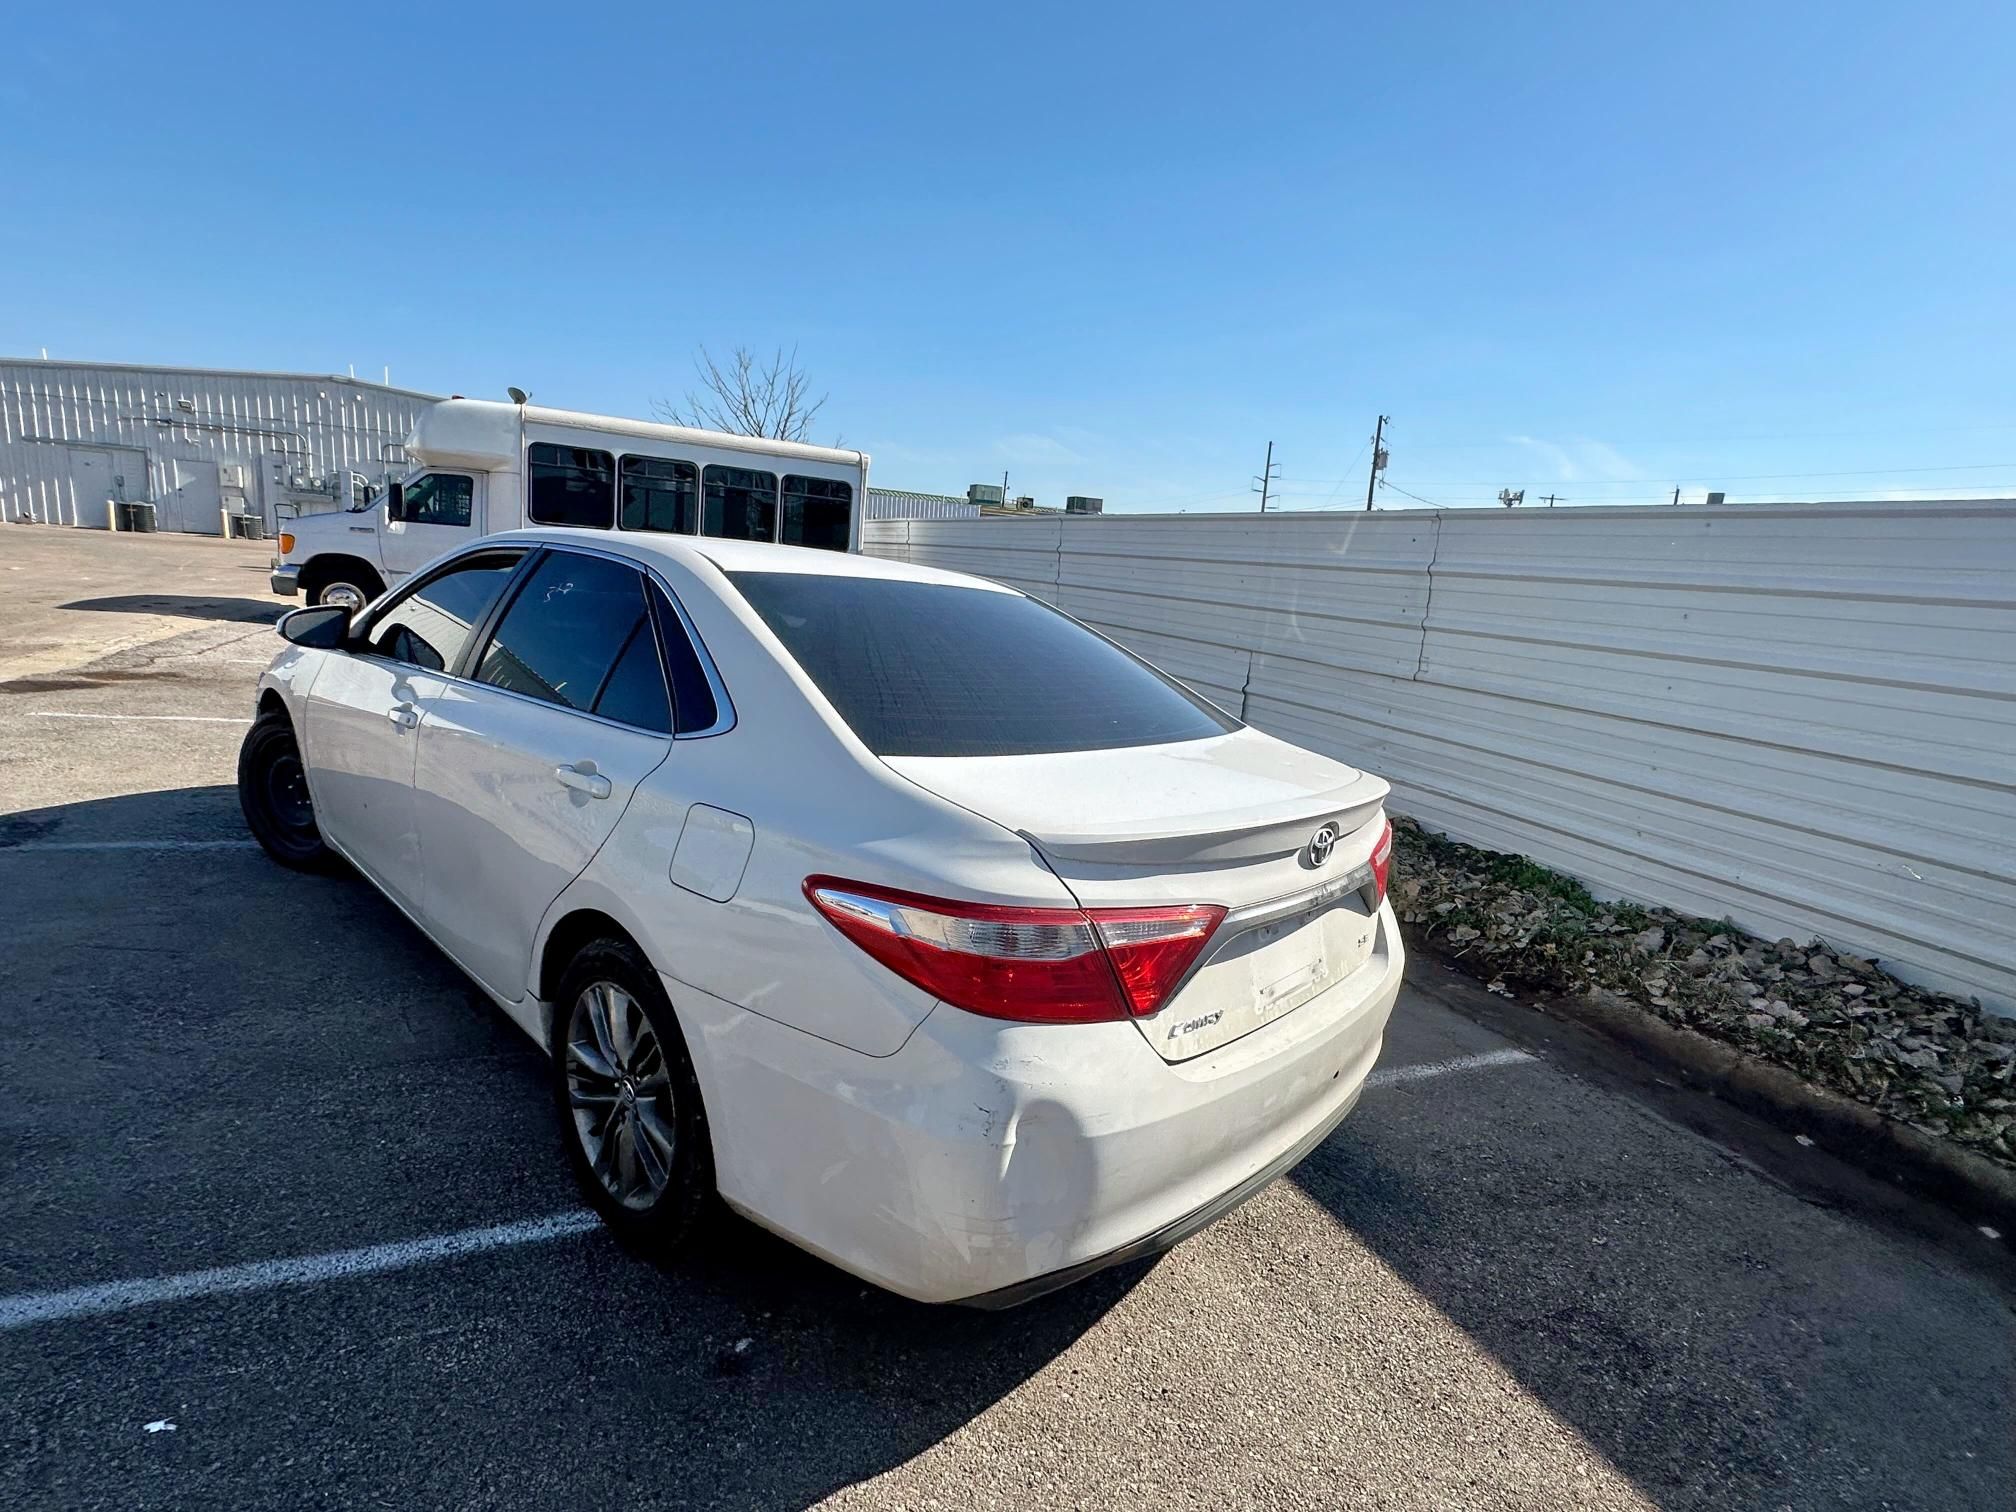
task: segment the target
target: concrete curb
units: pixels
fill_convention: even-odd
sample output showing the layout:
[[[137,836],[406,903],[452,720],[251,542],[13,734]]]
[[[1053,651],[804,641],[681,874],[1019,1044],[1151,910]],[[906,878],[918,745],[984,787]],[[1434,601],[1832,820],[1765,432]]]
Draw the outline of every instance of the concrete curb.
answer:
[[[1891,1119],[1870,1107],[1807,1082],[1792,1073],[1697,1032],[1666,1023],[1623,995],[1597,988],[1592,994],[1495,1001],[1508,1011],[1537,1012],[1578,1025],[1630,1050],[1639,1058],[1680,1083],[1736,1106],[1795,1136],[1802,1135],[1887,1182],[1946,1207],[1972,1224],[1990,1223],[2005,1234],[2016,1234],[2016,1174],[1992,1161]],[[1444,958],[1430,950],[1427,957],[1470,977],[1460,960]]]

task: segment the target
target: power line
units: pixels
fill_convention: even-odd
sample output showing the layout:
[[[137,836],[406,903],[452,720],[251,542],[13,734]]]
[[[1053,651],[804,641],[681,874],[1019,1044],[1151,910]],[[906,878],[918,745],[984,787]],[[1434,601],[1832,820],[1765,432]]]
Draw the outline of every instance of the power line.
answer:
[[[1995,463],[1871,468],[1742,475],[1714,473],[1718,479],[1724,481],[1754,481],[1859,476],[1909,475],[2016,468],[2016,461]],[[1574,484],[1639,484],[1664,486],[1672,481],[1671,477],[1640,477],[1601,476],[1568,478],[1554,480]],[[1491,479],[1464,479],[1460,480],[1424,480],[1424,486],[1462,487],[1487,486]]]
[[[1613,446],[1719,445],[1731,442],[1746,442],[1867,437],[1872,426],[1852,430],[1733,432],[1711,435],[1653,437],[1635,436],[1576,437],[1564,444],[1594,441]],[[1497,449],[1524,448],[1540,437],[1455,440],[1430,437],[1418,438],[1419,445],[1444,449]],[[1968,426],[1912,427],[1912,433],[1918,435],[1973,434],[2016,430],[2016,423],[2007,421]]]
[[[1668,495],[1675,485],[1665,480],[1652,480],[1643,486],[1617,492],[1610,490],[1590,490],[1574,484],[1551,484],[1556,488],[1574,488],[1574,498],[1586,504],[1608,502],[1628,504],[1634,500],[1658,500]],[[1928,494],[1934,498],[1954,498],[1950,488],[1927,484],[1914,488],[1829,488],[1809,491],[1812,496],[1823,494],[1828,498],[1886,498],[1908,494]],[[2016,490],[2016,482],[1995,482],[1991,484],[1963,484],[1965,488],[1984,498],[2001,498],[2010,490]],[[1471,494],[1444,494],[1448,501],[1490,505],[1499,498],[1494,494]],[[1711,480],[1694,480],[1689,484],[1681,484],[1681,488],[1706,488]],[[1433,483],[1416,480],[1424,488],[1438,488]],[[1787,496],[1776,490],[1767,490],[1777,496]]]
[[[1335,480],[1330,487],[1323,504],[1315,507],[1319,509],[1331,508],[1347,482],[1350,482],[1356,466],[1372,443],[1369,437],[1347,464],[1344,475]],[[1276,493],[1286,493],[1290,491],[1277,489]]]
[[[1986,502],[2006,498],[2016,498],[2016,482],[1968,485],[1971,495],[1955,496],[1948,489],[1937,487],[1829,490],[1823,494],[1800,497],[1774,493],[1765,498],[1748,498],[1734,502],[1877,502],[1894,497],[1926,496],[1935,499],[1959,497],[1962,502]],[[1612,504],[1623,505],[1667,503],[1669,490],[1662,486],[1649,486],[1644,492],[1593,496],[1578,493],[1574,501],[1579,504]],[[1442,502],[1450,505],[1499,503],[1495,494],[1447,494]],[[1396,487],[1389,482],[1382,482],[1383,487]]]
[[[1427,505],[1439,508],[1444,506],[1438,502],[1413,493],[1392,483],[1388,480],[1381,480],[1382,486],[1393,491]]]

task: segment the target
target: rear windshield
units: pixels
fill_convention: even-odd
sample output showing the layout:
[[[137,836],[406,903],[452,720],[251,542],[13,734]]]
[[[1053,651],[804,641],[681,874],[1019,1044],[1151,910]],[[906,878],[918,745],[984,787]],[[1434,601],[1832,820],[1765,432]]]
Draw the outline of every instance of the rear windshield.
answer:
[[[1108,749],[1205,738],[1239,728],[1239,724],[1145,663],[1041,602],[1016,594],[948,585],[816,574],[741,572],[731,580],[865,745],[882,756],[988,756]]]

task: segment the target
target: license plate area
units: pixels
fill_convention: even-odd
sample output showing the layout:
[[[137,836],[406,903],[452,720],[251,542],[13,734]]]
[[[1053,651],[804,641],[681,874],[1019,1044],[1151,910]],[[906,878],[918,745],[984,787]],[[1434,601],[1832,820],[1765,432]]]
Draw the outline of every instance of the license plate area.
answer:
[[[1338,889],[1285,915],[1252,924],[1219,941],[1207,960],[1168,1007],[1141,1026],[1164,1058],[1177,1061],[1213,1049],[1282,1017],[1318,997],[1364,965],[1372,951],[1375,923],[1355,889]]]

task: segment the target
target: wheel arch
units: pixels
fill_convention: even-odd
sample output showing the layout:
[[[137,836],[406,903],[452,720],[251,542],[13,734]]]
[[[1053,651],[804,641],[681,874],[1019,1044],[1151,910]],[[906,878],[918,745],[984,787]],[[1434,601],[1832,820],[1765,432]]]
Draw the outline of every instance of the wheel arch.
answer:
[[[580,905],[571,909],[558,918],[547,932],[542,944],[534,982],[537,995],[543,1002],[552,1003],[568,966],[581,949],[595,939],[609,937],[621,939],[649,961],[649,956],[635,934],[619,920],[598,908]]]
[[[385,590],[386,582],[383,570],[364,557],[348,553],[318,553],[302,565],[300,579],[303,596],[311,601],[322,586],[337,578],[355,578],[362,588],[376,582],[379,594]]]

